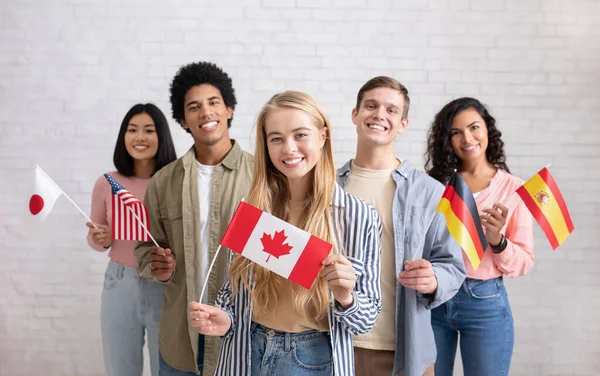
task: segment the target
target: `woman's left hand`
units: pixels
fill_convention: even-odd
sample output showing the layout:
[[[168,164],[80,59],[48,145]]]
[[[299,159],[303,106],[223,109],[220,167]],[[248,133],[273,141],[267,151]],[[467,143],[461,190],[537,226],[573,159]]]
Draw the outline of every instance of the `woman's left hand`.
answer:
[[[357,277],[354,269],[351,263],[347,258],[340,254],[333,254],[324,259],[322,263],[323,267],[320,273],[320,276],[325,279],[337,302],[345,309],[351,306],[353,302],[352,292],[355,286]]]
[[[486,229],[486,238],[490,244],[494,245],[498,245],[502,238],[500,231],[505,225],[508,212],[508,208],[500,203],[495,203],[491,209],[484,209],[483,211],[486,215],[481,216],[481,220],[482,224]]]

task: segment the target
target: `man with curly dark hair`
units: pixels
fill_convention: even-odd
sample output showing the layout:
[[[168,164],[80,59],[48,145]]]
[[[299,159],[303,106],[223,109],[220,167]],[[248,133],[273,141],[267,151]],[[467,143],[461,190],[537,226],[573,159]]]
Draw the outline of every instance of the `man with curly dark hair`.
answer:
[[[220,68],[211,62],[197,62],[180,67],[171,84],[170,97],[173,118],[193,137],[194,144],[184,156],[166,166],[153,176],[149,183],[144,202],[149,211],[151,234],[161,247],[157,247],[151,242],[140,242],[135,251],[141,275],[165,283],[165,289],[159,337],[160,357],[160,376],[213,375],[220,346],[215,337],[203,337],[188,322],[188,302],[200,300],[201,288],[218,245],[240,200],[248,195],[253,173],[253,157],[242,150],[238,143],[230,138],[229,131],[237,102],[231,78]],[[207,291],[202,303],[214,302],[226,275],[226,252],[221,252],[209,277]]]
[[[373,329],[366,334],[354,338],[356,375],[399,375],[410,376],[433,375],[433,364],[436,358],[436,349],[430,319],[430,310],[450,299],[461,285],[466,276],[460,247],[448,233],[443,215],[435,210],[444,190],[443,186],[423,172],[415,169],[408,160],[401,160],[394,155],[394,140],[407,129],[410,100],[407,88],[393,78],[380,76],[367,81],[358,92],[356,105],[352,112],[352,121],[356,126],[358,141],[356,158],[348,162],[338,170],[338,182],[350,193],[373,205],[381,217],[383,224],[381,266],[381,287],[383,307]]]

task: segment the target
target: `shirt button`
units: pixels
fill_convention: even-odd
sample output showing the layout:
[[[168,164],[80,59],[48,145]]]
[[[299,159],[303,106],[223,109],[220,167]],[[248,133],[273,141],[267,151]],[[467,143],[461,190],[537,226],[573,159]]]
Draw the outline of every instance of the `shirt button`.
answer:
[[[169,213],[169,218],[172,219],[174,218],[175,214],[173,213]]]

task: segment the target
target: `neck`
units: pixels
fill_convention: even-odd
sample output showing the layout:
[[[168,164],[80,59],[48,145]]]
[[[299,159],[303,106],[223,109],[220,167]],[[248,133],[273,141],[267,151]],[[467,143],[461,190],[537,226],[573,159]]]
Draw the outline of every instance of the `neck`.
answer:
[[[486,175],[490,173],[491,171],[495,171],[496,169],[486,158],[482,158],[474,161],[463,161],[461,166],[458,172],[471,176]]]
[[[290,194],[290,200],[293,202],[299,202],[304,201],[308,187],[308,176],[298,179],[288,180],[288,186]]]
[[[198,162],[204,165],[211,166],[217,165],[223,161],[233,146],[231,140],[227,139],[226,142],[218,142],[217,144],[211,145],[200,144],[196,142],[195,145],[195,150],[196,158]]]
[[[151,177],[154,172],[156,163],[154,159],[150,159],[148,160],[134,160],[134,176],[138,178],[147,179]]]
[[[383,146],[377,146],[373,147],[369,145],[365,145],[358,142],[356,158],[353,161],[356,166],[367,169],[376,170],[392,169],[398,167],[399,162],[394,153],[394,145],[393,143]]]

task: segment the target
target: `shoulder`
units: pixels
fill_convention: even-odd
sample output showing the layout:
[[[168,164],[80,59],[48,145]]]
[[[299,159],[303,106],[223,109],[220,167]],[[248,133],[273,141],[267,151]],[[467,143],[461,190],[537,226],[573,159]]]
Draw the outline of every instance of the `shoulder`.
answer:
[[[164,181],[169,180],[176,176],[180,174],[183,176],[183,161],[182,163],[183,156],[163,167],[152,176],[151,181],[152,183],[157,184]]]
[[[521,186],[524,182],[522,179],[512,174],[500,169],[498,170],[492,181],[493,181],[493,184],[503,186],[511,190],[515,190]]]
[[[433,178],[423,171],[418,170],[408,163],[405,167],[400,169],[401,173],[405,178],[412,191],[418,191],[420,196],[424,196],[428,198],[442,196],[445,186]]]
[[[380,217],[374,207],[361,199],[344,191],[340,186],[336,184],[336,196],[338,196],[336,201],[343,206],[346,218],[349,222],[354,222],[357,224],[365,225],[374,222],[378,227],[381,223]]]

